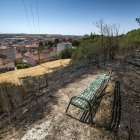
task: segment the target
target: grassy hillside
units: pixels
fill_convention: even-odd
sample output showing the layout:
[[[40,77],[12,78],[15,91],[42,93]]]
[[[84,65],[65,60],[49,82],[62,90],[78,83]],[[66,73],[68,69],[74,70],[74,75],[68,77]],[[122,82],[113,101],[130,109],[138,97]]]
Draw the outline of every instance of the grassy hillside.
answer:
[[[42,64],[37,66],[26,69],[24,69],[13,71],[8,72],[1,74],[0,75],[0,83],[5,82],[15,83],[19,83],[19,80],[17,80],[21,77],[32,76],[36,76],[40,75],[45,74],[52,71],[52,70],[56,68],[65,66],[69,64],[70,60],[71,59],[61,59],[63,60],[58,60],[45,63]]]
[[[125,35],[122,37],[120,44],[121,48],[126,49],[134,49],[132,50],[140,49],[140,29],[137,29],[133,30],[129,32]]]

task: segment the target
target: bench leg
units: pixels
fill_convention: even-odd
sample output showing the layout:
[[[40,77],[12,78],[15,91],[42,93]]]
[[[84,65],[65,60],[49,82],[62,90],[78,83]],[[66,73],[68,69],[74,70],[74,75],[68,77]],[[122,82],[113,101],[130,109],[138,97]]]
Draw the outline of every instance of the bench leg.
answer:
[[[90,107],[90,114],[91,124],[93,124],[93,118],[92,107]]]
[[[66,109],[65,113],[67,114],[67,112],[71,103],[70,101]]]
[[[67,112],[71,103],[71,102],[75,97],[75,96],[71,98],[69,103],[66,109],[65,113],[67,114]]]

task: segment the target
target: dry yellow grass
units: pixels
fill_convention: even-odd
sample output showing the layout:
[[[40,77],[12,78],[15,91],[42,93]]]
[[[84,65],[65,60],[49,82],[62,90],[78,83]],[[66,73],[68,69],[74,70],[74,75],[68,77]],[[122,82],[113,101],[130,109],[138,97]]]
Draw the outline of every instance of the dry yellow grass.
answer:
[[[63,67],[69,64],[70,60],[71,59],[61,59],[63,60],[58,60],[44,63],[40,65],[33,67],[25,69],[18,70],[14,71],[7,72],[2,74],[0,74],[0,83],[4,82],[8,82],[12,83],[19,84],[19,79],[20,77],[31,76],[35,76],[45,74],[50,72],[54,70],[52,69],[59,67]]]

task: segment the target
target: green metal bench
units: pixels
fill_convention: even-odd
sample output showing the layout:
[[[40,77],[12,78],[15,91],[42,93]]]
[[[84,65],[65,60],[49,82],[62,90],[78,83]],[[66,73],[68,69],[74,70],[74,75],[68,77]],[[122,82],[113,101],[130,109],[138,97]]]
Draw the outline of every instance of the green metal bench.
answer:
[[[103,92],[107,85],[111,75],[111,71],[110,70],[109,74],[99,74],[93,82],[78,96],[75,96],[71,98],[67,108],[66,110],[66,114],[71,117],[73,116],[68,115],[67,112],[69,108],[70,105],[72,105],[86,111],[89,111],[90,115],[91,123],[92,121],[92,115],[93,117],[92,108],[94,104],[95,106],[96,101],[102,97],[103,96]]]

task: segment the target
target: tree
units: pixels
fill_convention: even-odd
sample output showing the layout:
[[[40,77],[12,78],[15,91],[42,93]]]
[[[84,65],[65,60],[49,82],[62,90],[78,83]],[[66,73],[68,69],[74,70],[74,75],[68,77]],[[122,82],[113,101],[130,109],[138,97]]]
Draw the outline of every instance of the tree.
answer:
[[[100,20],[99,21],[95,23],[96,27],[100,29],[99,30],[101,35],[101,42],[102,50],[101,50],[103,55],[103,59],[104,65],[105,65],[107,57],[110,59],[114,59],[119,42],[118,44],[119,39],[118,41],[119,31],[119,25],[115,24],[111,24],[111,25],[104,23],[104,22],[102,19]]]
[[[62,59],[71,58],[74,51],[75,50],[71,48],[68,48],[64,49],[61,53],[60,51],[59,57]]]
[[[119,25],[115,24],[106,24],[102,19],[98,21],[93,24],[99,29],[100,35],[95,35],[95,34],[90,37],[84,39],[80,42],[80,46],[76,48],[75,52],[73,53],[72,58],[73,61],[83,59],[85,58],[90,60],[94,60],[98,62],[100,61],[100,62],[102,61],[105,66],[106,61],[109,60],[114,59],[115,56],[117,52],[119,45],[120,38],[119,35]]]
[[[95,58],[97,53],[96,52],[99,48],[100,47],[98,41],[99,43],[98,39],[99,41],[99,37],[95,37],[97,38],[87,38],[81,41],[80,46],[76,48],[72,56],[72,60],[75,61],[86,58],[89,59],[93,59]]]
[[[72,46],[79,46],[80,45],[80,41],[76,40],[73,40],[72,42]]]
[[[137,21],[140,26],[140,18],[136,18],[136,23]]]
[[[41,40],[39,43],[39,46],[44,46],[43,42]]]
[[[119,45],[118,41],[119,31],[119,25],[115,24],[109,25],[110,24],[106,24],[104,25],[104,29],[103,33],[105,37],[105,52],[109,54],[106,54],[106,56],[108,55],[109,60],[112,59],[114,59],[118,45]]]
[[[59,42],[59,39],[57,37],[54,41],[54,43],[56,46]]]
[[[48,45],[48,41],[46,41],[45,44],[46,47]]]
[[[106,57],[105,50],[104,41],[104,37],[103,32],[105,24],[103,20],[104,19],[100,19],[100,20],[94,23],[94,24],[98,29],[99,27],[99,31],[101,36],[101,42],[102,50],[101,50],[103,55],[102,56],[102,60],[104,63],[105,66]]]
[[[49,48],[53,47],[53,42],[52,41],[48,41]]]
[[[90,37],[93,37],[93,35],[91,31]]]

